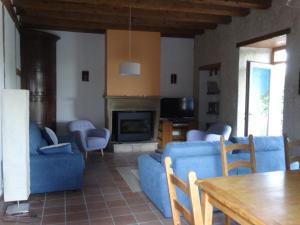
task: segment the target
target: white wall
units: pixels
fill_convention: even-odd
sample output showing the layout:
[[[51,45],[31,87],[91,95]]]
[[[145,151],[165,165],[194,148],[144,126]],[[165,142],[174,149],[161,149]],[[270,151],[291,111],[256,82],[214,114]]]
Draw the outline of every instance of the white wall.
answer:
[[[178,38],[161,38],[161,65],[160,88],[160,95],[163,97],[188,97],[193,95],[193,77],[194,55],[194,39]],[[177,74],[177,84],[171,84],[170,77],[172,73]]]
[[[203,35],[197,37],[195,45],[196,50],[195,59],[195,73],[196,75],[198,66],[212,63],[221,62],[222,64],[221,72],[222,76],[221,89],[221,93],[220,119],[227,122],[233,126],[233,134],[236,134],[237,114],[238,90],[239,50],[236,46],[236,43],[290,27],[292,31],[288,36],[287,41],[288,60],[287,67],[287,71],[285,87],[285,96],[284,119],[283,125],[285,130],[292,138],[300,135],[300,120],[297,118],[300,113],[300,95],[298,95],[299,70],[300,60],[300,9],[292,9],[285,6],[286,1],[280,0],[273,0],[272,7],[267,10],[252,10],[249,16],[241,18],[233,18],[231,25],[219,25],[217,29],[213,31],[208,31]]]
[[[55,31],[46,31],[55,34],[61,38],[57,43],[57,113],[58,133],[62,134],[66,134],[66,124],[70,121],[78,119],[89,119],[98,126],[104,126],[105,122],[105,103],[103,97],[105,85],[105,35]],[[194,49],[194,40],[181,38],[161,38],[161,96],[175,97],[192,96],[193,69]],[[81,82],[81,70],[90,70],[90,82]],[[170,73],[177,73],[177,85],[170,85]]]
[[[105,35],[99,34],[77,33],[72,32],[48,31],[59,36],[61,38],[57,42],[57,114],[58,134],[64,134],[67,132],[66,125],[69,121],[80,119],[89,119],[97,126],[104,126],[105,122],[104,113],[104,97],[103,99],[105,80]],[[81,71],[85,70],[89,70],[90,82],[81,82]]]
[[[19,45],[20,47],[20,41],[18,31],[15,26],[14,22],[5,8],[4,13],[4,41],[5,69],[5,88],[12,89],[19,89],[21,88],[20,83],[20,76],[16,76],[17,61],[21,62],[20,61],[20,50]],[[17,48],[18,45],[18,50]]]
[[[0,90],[2,93],[2,89],[4,89],[5,78],[4,75],[4,55],[2,54],[1,53],[3,53],[4,46],[3,48],[3,19],[2,2],[0,2]],[[2,97],[0,93],[0,107],[1,105],[0,114],[0,196],[2,196],[3,192],[2,186],[3,188],[2,181],[2,156],[3,150],[2,152],[3,147],[2,136]]]

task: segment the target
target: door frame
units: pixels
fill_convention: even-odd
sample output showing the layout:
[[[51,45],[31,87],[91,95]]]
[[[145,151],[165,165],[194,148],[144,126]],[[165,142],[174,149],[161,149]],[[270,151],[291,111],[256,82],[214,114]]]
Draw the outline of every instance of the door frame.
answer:
[[[272,67],[272,64],[270,63],[259,62],[255,61],[247,60],[246,71],[246,90],[245,109],[244,132],[244,136],[248,136],[249,134],[248,130],[249,126],[249,104],[250,86],[250,80],[251,64],[253,64],[270,65],[270,67]],[[271,69],[270,78],[271,81],[272,69],[272,68],[269,69]],[[269,123],[269,116],[268,117],[268,125]],[[269,92],[270,94],[270,89]],[[267,113],[269,114],[269,112]]]

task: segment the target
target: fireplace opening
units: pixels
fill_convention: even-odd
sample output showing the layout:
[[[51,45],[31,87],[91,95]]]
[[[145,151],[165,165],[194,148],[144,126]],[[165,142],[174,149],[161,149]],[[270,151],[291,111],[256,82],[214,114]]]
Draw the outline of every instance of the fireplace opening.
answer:
[[[113,132],[112,136],[113,140],[120,142],[144,141],[152,140],[153,136],[153,129],[154,125],[153,116],[153,112],[149,111],[113,111]]]

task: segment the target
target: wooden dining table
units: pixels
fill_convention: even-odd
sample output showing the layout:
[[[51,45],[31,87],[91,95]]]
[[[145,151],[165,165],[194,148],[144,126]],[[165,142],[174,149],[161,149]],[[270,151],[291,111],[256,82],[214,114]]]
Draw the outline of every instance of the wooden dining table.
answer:
[[[212,221],[213,207],[216,207],[238,223],[242,224],[269,225],[300,225],[300,171],[279,171],[277,172],[258,173],[238,176],[222,177],[200,180],[196,182],[202,191],[201,202],[202,205],[204,225],[211,225]]]

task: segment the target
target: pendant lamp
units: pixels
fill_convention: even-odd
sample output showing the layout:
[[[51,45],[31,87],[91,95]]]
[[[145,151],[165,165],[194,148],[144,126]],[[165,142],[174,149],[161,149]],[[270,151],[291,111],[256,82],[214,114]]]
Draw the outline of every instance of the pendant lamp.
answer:
[[[131,45],[132,40],[131,29],[131,21],[132,17],[131,12],[131,6],[129,9],[129,28],[128,32],[129,38],[128,36],[129,44],[128,42],[129,50],[129,56],[128,61],[122,62],[119,66],[119,74],[121,75],[125,75],[129,76],[134,75],[140,75],[141,66],[140,63],[134,62],[131,59],[131,50],[132,52]]]
[[[287,0],[287,1],[286,5],[292,8],[300,8],[300,0]]]

